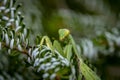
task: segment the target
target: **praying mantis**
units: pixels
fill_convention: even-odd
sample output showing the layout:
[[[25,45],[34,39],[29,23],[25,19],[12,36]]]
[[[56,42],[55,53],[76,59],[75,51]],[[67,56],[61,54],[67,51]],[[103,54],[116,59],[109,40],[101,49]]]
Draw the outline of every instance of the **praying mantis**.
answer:
[[[41,39],[40,44],[41,46],[44,42],[52,51],[56,50],[64,57],[68,59],[68,61],[72,63],[72,64],[77,63],[77,68],[79,69],[76,69],[77,73],[76,71],[77,75],[77,80],[83,80],[83,75],[84,77],[84,79],[87,80],[100,80],[100,79],[96,74],[96,73],[89,68],[84,62],[79,51],[78,50],[75,42],[71,34],[70,35],[70,31],[67,29],[61,29],[58,31],[59,35],[59,40],[54,40],[52,44],[51,39],[50,41],[49,37],[45,36]],[[66,43],[63,45],[61,44]]]

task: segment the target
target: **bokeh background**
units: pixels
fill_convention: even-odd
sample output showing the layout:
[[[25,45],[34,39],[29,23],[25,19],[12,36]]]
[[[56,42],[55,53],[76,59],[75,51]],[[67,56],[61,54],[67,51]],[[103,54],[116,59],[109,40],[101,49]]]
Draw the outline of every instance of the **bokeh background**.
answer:
[[[95,70],[101,78],[103,80],[120,80],[120,0],[18,0],[23,4],[23,8],[21,8],[22,11],[25,17],[26,26],[31,28],[31,33],[34,35],[30,37],[33,38],[35,34],[36,35],[47,35],[51,37],[52,38],[58,38],[58,29],[62,28],[66,28],[70,30],[77,43],[80,48],[81,52],[85,57],[86,63],[92,63],[93,67],[92,65],[93,70]]]
[[[31,44],[33,44],[34,43],[35,35],[47,35],[53,39],[55,38],[58,39],[58,30],[61,28],[66,28],[70,30],[75,40],[78,45],[78,49],[80,50],[83,55],[85,59],[85,62],[100,76],[102,80],[120,80],[120,0],[17,0],[18,4],[19,2],[23,4],[22,8],[20,9],[25,17],[24,22],[25,22],[27,27],[30,28],[31,32]],[[7,62],[7,58],[4,58],[5,61],[1,61],[3,65],[5,63],[7,67],[8,66]],[[31,73],[28,75],[24,74],[26,73],[24,72],[23,76],[32,76],[36,77]],[[20,68],[15,70],[18,71],[18,72],[25,69],[21,68]],[[24,66],[24,62],[20,64]],[[14,64],[16,64],[15,62],[8,65]],[[15,69],[12,67],[10,67],[10,69]],[[3,58],[1,55],[0,57]]]

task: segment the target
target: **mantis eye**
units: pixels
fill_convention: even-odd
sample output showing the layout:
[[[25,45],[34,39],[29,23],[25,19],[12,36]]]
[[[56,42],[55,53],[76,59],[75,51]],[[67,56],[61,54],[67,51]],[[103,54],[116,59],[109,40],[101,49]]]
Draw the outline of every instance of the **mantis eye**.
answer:
[[[70,33],[71,32],[67,29],[59,29],[59,33],[58,31],[59,35],[59,38],[61,41],[67,37]]]

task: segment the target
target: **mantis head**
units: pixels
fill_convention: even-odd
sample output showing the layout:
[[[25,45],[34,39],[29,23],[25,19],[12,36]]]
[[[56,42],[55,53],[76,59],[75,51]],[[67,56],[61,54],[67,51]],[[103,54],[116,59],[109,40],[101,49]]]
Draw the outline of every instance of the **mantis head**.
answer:
[[[60,41],[61,41],[67,37],[70,33],[71,32],[67,29],[59,29],[59,30],[58,34],[59,32],[59,37]]]

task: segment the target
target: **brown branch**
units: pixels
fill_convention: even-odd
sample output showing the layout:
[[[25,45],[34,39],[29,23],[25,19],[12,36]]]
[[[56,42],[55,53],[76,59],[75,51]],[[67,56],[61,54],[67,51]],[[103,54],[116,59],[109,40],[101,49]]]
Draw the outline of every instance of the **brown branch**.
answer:
[[[15,50],[19,51],[19,52],[24,54],[30,57],[30,58],[32,57],[28,54],[27,49],[25,49],[21,51],[16,47],[12,47],[14,48],[11,50]],[[10,47],[3,42],[2,41],[2,46],[7,48],[10,49]],[[31,47],[30,45],[29,47]]]

